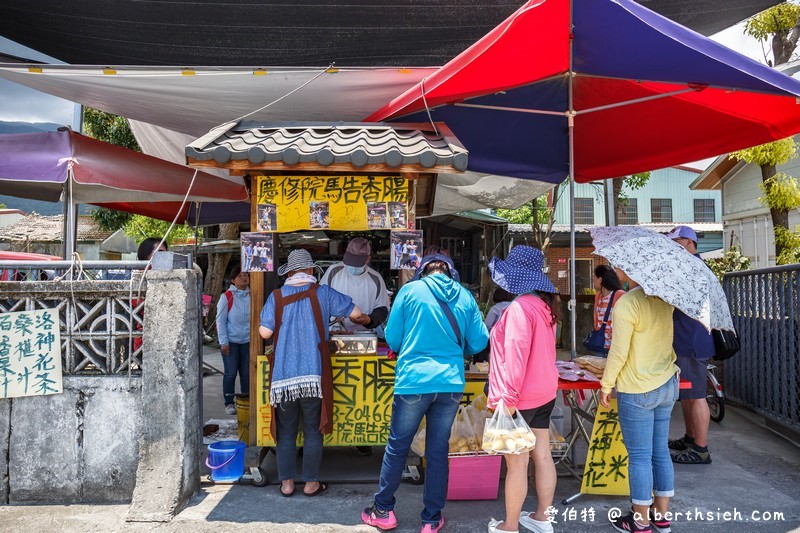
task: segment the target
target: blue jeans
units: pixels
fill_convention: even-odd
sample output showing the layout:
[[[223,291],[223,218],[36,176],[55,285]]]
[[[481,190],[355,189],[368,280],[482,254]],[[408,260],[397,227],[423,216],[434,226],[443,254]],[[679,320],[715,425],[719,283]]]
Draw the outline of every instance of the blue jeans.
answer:
[[[281,481],[296,478],[296,448],[299,420],[302,413],[303,425],[303,445],[302,480],[306,482],[319,481],[318,477],[321,464],[323,449],[323,435],[319,430],[322,402],[321,398],[303,398],[293,401],[283,402],[275,407],[276,423],[276,452],[279,477]]]
[[[238,372],[240,383],[240,389],[242,394],[249,395],[249,373],[250,369],[249,348],[249,344],[240,344],[232,342],[228,344],[230,351],[229,355],[222,355],[224,371],[223,380],[223,393],[225,405],[234,404],[235,383]]]
[[[463,393],[431,393],[418,395],[394,395],[389,437],[383,458],[380,478],[379,491],[373,496],[377,508],[386,511],[393,510],[396,502],[394,495],[399,486],[411,443],[424,416],[426,420],[426,434],[425,455],[426,463],[423,498],[424,508],[420,515],[423,523],[437,524],[441,518],[441,512],[445,504],[448,476],[448,444],[451,428]]]
[[[674,474],[673,465],[668,448],[668,435],[671,412],[678,395],[679,384],[677,374],[657,389],[646,393],[618,393],[619,420],[623,438],[629,457],[629,483],[632,503],[636,505],[652,505],[653,495],[661,497],[672,497],[674,493]]]

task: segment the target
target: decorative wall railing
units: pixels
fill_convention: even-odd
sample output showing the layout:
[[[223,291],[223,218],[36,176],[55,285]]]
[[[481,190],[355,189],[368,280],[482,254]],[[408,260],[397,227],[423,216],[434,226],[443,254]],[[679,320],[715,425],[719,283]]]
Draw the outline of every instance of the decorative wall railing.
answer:
[[[734,324],[739,335],[742,347],[741,352],[724,363],[726,397],[761,414],[767,419],[795,430],[800,429],[800,265],[796,264],[764,269],[727,273],[722,283],[731,308]]]
[[[142,346],[144,297],[146,293],[146,283],[141,279],[146,262],[85,262],[80,266],[67,262],[29,262],[9,261],[0,263],[0,313],[48,309],[58,310],[62,350],[62,366],[64,375],[103,375],[140,374],[142,366]]]

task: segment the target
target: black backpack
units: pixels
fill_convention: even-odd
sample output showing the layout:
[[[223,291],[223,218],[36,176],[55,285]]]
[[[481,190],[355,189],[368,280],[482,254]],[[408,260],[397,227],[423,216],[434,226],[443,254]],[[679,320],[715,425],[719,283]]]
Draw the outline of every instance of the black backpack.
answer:
[[[714,329],[712,331],[712,335],[715,351],[714,359],[718,361],[723,361],[730,358],[740,351],[740,342],[737,334],[733,331]]]

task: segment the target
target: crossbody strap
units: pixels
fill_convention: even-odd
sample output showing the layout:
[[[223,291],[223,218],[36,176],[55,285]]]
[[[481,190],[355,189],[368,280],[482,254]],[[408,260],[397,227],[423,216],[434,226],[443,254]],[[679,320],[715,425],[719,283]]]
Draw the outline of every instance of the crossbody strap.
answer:
[[[462,337],[460,329],[453,313],[448,304],[439,298],[438,297],[428,284],[423,281],[423,282],[430,291],[442,309],[456,336],[457,343],[463,350]]]
[[[614,296],[617,291],[613,290],[610,295],[609,303],[608,303],[603,320],[601,324],[602,325],[607,325],[611,310],[614,299]]]

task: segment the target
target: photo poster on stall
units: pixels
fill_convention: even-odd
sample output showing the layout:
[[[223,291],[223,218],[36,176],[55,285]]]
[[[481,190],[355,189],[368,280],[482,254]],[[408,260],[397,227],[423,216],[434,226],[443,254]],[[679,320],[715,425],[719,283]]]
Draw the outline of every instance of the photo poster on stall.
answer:
[[[277,206],[270,203],[266,203],[262,204],[257,204],[257,232],[271,232],[279,230],[277,220]]]
[[[346,231],[378,229],[369,224],[382,224],[379,229],[390,229],[393,223],[398,224],[400,219],[405,218],[407,228],[411,223],[408,207],[411,180],[398,176],[356,176],[350,175],[328,176],[302,176],[258,175],[256,182],[256,199],[259,209],[258,213],[262,231],[289,232],[300,230],[323,229]],[[398,221],[392,222],[391,217],[391,204],[402,204],[407,214],[404,218],[398,211]],[[262,213],[266,213],[267,219],[264,223]],[[274,218],[270,206],[275,206]]]
[[[621,495],[629,495],[628,462],[628,454],[623,441],[619,421],[616,399],[610,399],[610,407],[598,406],[592,430],[581,487],[581,493],[588,494]]]
[[[310,202],[309,207],[309,229],[330,229],[330,213],[329,202],[325,201],[326,202]]]
[[[367,221],[368,229],[374,230],[375,229],[389,229],[389,223],[387,209],[387,204],[384,202],[367,202]]]
[[[57,309],[43,309],[27,311],[0,314],[0,398],[6,398],[58,394],[63,392],[62,367],[59,313]]]
[[[390,258],[390,268],[394,270],[402,269],[415,270],[419,267],[423,252],[423,230],[408,230],[406,231],[391,231]]]
[[[407,204],[403,202],[388,202],[390,228],[394,230],[401,229],[409,229],[408,224]]]
[[[274,270],[274,261],[273,238],[271,233],[257,232],[250,232],[248,233],[241,233],[241,265],[242,271],[251,272],[270,272]]]

